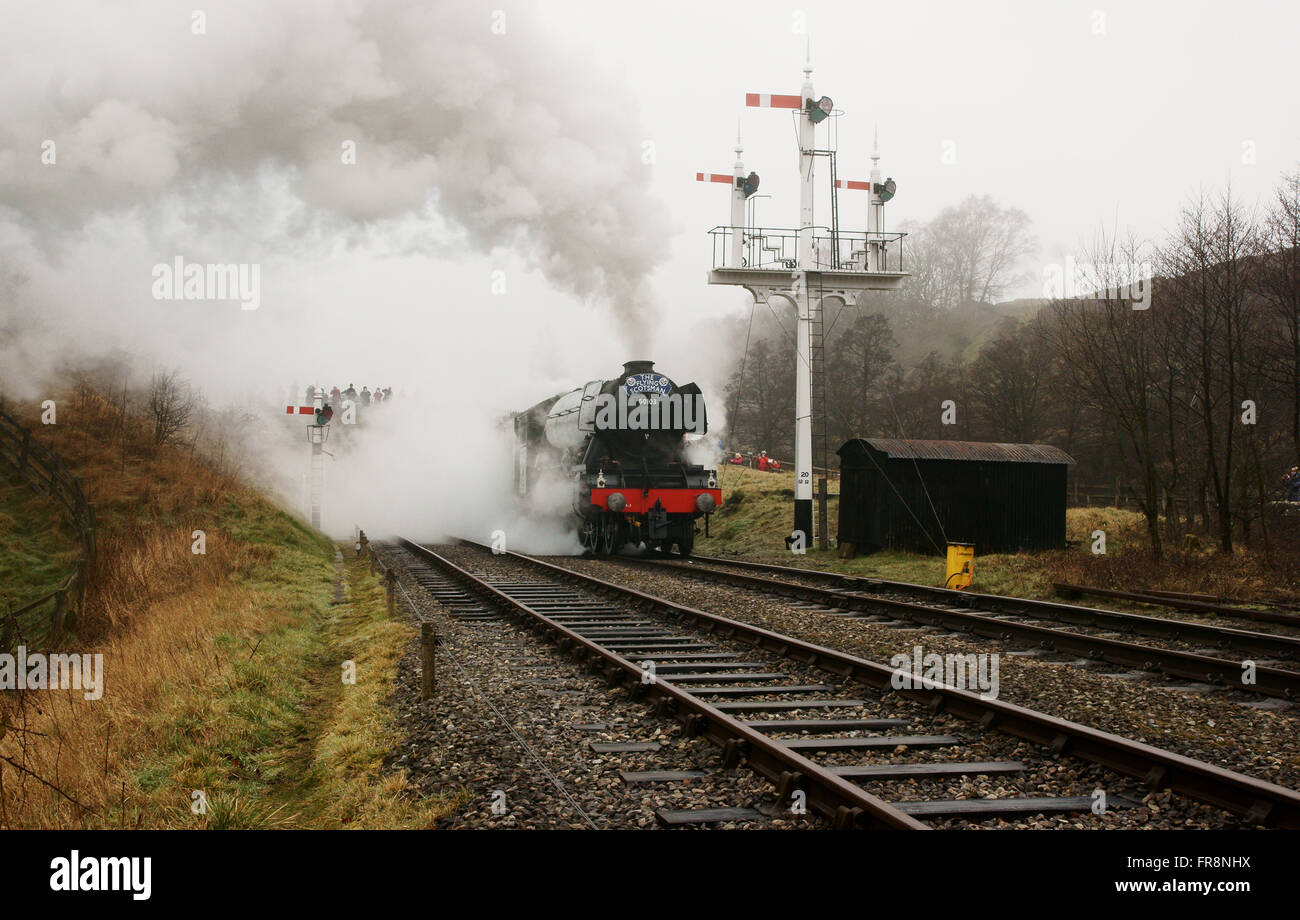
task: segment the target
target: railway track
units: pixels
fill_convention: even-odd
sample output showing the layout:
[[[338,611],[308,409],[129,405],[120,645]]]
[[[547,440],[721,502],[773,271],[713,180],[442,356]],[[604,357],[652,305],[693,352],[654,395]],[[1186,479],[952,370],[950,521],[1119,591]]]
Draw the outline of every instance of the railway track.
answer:
[[[1300,699],[1300,638],[1052,602],[966,592],[807,569],[702,556],[681,562],[649,557],[618,557],[617,563],[659,567],[739,588],[792,599],[829,612],[846,611],[860,615],[877,615],[1137,669],[1238,691],[1292,700]],[[1180,648],[1132,642],[1130,635],[1149,636]],[[899,594],[925,598],[925,603],[900,599]],[[1244,657],[1227,657],[1223,652],[1231,650]],[[1242,682],[1245,674],[1255,682]]]
[[[1063,583],[1054,583],[1053,587],[1058,595],[1071,599],[1083,595],[1091,595],[1128,601],[1146,605],[1166,607],[1186,612],[1258,621],[1295,628],[1300,627],[1300,615],[1294,612],[1295,607],[1272,605],[1273,609],[1256,609],[1244,606],[1240,603],[1232,605],[1218,601],[1206,595],[1194,595],[1153,590],[1143,591],[1123,591],[1092,586]]]
[[[1091,773],[1101,776],[1109,809],[1126,809],[1151,789],[1168,788],[1189,799],[1230,813],[1249,825],[1300,827],[1300,794],[1286,788],[1038,712],[940,684],[894,689],[890,667],[675,603],[515,552],[493,557],[520,569],[519,577],[482,577],[430,548],[403,539],[404,550],[439,577],[443,602],[461,617],[492,616],[504,611],[653,704],[656,713],[678,719],[686,736],[703,736],[721,747],[724,768],[742,763],[774,784],[781,801],[799,801],[837,826],[914,829],[953,819],[973,822],[1059,812],[1089,816],[1097,800]],[[1063,794],[976,798],[941,796],[902,800],[873,792],[903,779],[918,784],[907,788],[943,790],[954,778],[1034,776],[1027,788],[1042,789],[1036,778],[1059,770],[1060,757],[1075,758],[1090,772],[1087,789],[1062,789]],[[909,756],[909,762],[856,763],[873,752]],[[1033,757],[1002,757],[1009,749],[1024,750],[1028,741]]]

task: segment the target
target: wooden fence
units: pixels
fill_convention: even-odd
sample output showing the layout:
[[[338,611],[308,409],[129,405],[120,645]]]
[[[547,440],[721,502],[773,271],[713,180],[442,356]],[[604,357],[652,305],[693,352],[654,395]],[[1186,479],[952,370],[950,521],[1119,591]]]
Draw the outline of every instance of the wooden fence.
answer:
[[[20,616],[32,620],[44,615],[49,616],[44,638],[45,645],[53,644],[73,620],[74,612],[82,609],[89,572],[95,557],[95,514],[93,505],[86,500],[81,480],[70,472],[60,457],[34,439],[31,432],[0,409],[0,465],[18,481],[25,481],[35,492],[49,497],[59,505],[79,539],[81,551],[74,570],[56,590],[11,612],[0,611],[0,650],[9,650],[21,635]]]

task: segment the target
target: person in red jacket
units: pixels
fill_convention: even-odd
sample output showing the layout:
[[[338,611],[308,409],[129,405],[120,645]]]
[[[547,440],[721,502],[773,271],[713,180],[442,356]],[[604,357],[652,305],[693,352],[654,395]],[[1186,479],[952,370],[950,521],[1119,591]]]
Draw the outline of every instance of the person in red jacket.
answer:
[[[770,462],[765,451],[761,451],[757,459],[757,469],[761,471],[769,470],[770,466]]]

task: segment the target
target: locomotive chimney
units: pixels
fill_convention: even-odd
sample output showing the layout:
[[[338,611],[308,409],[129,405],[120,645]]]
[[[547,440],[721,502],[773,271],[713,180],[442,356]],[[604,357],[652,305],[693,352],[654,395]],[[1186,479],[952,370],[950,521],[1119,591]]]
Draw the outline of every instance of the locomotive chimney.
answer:
[[[624,367],[624,375],[630,375],[653,372],[654,362],[647,360],[632,361],[625,362]]]

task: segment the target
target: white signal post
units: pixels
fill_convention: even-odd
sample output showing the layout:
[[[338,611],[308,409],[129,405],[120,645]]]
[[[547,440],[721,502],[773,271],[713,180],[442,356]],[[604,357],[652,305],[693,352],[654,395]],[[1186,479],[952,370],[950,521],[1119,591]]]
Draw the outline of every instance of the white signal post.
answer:
[[[711,233],[731,236],[722,265],[714,264],[708,283],[744,286],[761,303],[778,297],[792,307],[797,317],[796,355],[795,484],[794,532],[802,534],[802,544],[807,546],[813,533],[813,493],[812,344],[814,325],[820,334],[822,310],[829,298],[847,303],[863,290],[897,290],[907,275],[902,269],[901,251],[903,234],[883,234],[881,207],[886,199],[880,196],[878,152],[873,150],[871,182],[836,182],[836,187],[867,190],[870,195],[866,233],[841,233],[837,225],[827,235],[819,236],[815,224],[815,157],[836,155],[834,151],[816,149],[816,123],[836,114],[829,99],[815,97],[810,62],[803,69],[804,78],[799,95],[748,93],[745,100],[748,107],[798,109],[798,165],[800,177],[800,208],[795,253],[784,251],[785,237],[780,231],[743,226],[744,191],[734,190],[730,225],[715,228]],[[752,248],[750,264],[742,259],[746,237],[760,245]],[[734,176],[741,181],[742,167],[738,158]],[[848,258],[839,250],[846,240],[850,246]],[[890,246],[896,243],[897,249],[891,263]]]
[[[880,253],[880,243],[876,238],[883,230],[883,200],[881,196],[881,189],[879,161],[878,129],[874,137],[871,158],[872,166],[867,190],[869,194],[868,221],[867,271],[879,271]]]
[[[869,202],[867,216],[868,233],[866,255],[866,271],[879,271],[881,259],[881,243],[878,238],[882,234],[883,224],[883,200],[880,194],[880,171],[878,167],[879,154],[878,149],[873,151],[872,160],[871,180],[866,182],[851,180],[836,180],[835,187],[839,189],[865,191],[869,192]]]
[[[795,469],[795,488],[794,531],[802,534],[805,547],[813,536],[812,486],[813,473],[811,388],[812,384],[811,328],[813,320],[809,268],[813,266],[814,174],[815,125],[812,120],[811,101],[816,99],[811,78],[812,69],[809,61],[803,69],[804,79],[800,97],[803,101],[799,123],[800,217],[798,247],[798,263],[801,271],[796,277],[796,307],[798,316],[796,346]]]
[[[746,178],[742,157],[743,149],[738,135],[735,149],[736,159],[733,170],[734,179],[731,195],[731,223],[732,231],[731,266],[739,268],[744,266],[744,251],[746,196],[744,187]]]
[[[323,445],[326,435],[326,427],[316,423],[316,413],[323,408],[325,392],[323,388],[318,386],[310,388],[311,406],[298,406],[296,414],[313,416],[308,428],[311,450],[309,471],[310,509],[312,526],[319,530],[321,523],[321,508],[323,492]],[[295,414],[294,405],[287,405],[286,414]]]
[[[730,235],[730,243],[726,265],[738,269],[744,266],[744,252],[747,197],[745,193],[745,184],[747,177],[741,156],[743,149],[738,139],[734,150],[737,157],[731,177],[725,174],[696,172],[696,181],[727,184],[731,186]]]

